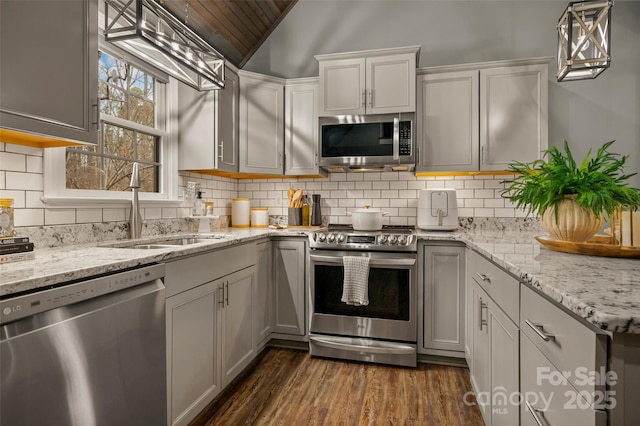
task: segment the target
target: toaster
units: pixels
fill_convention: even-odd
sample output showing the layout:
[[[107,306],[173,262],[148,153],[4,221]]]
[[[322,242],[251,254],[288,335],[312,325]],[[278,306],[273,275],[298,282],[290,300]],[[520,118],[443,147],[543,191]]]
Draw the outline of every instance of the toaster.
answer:
[[[457,198],[455,189],[426,189],[420,191],[418,202],[417,219],[417,227],[423,230],[431,230],[452,231],[458,228]]]

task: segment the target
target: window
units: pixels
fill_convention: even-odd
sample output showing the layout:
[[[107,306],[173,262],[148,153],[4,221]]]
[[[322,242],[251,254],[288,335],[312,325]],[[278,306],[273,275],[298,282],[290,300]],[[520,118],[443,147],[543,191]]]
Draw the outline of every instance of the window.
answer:
[[[100,140],[97,146],[77,146],[45,151],[45,203],[72,204],[62,199],[73,200],[75,204],[82,204],[81,199],[121,200],[130,198],[129,187],[134,162],[139,162],[141,180],[140,199],[176,201],[177,183],[177,145],[168,128],[168,121],[172,108],[170,92],[175,89],[176,82],[159,73],[159,77],[143,63],[128,60],[116,50],[106,50],[101,47],[99,55],[99,84]],[[62,161],[65,166],[61,172]]]
[[[162,132],[157,129],[158,121],[156,117],[158,95],[162,92],[164,84],[159,82],[151,75],[126,62],[104,52],[100,52],[99,59],[100,145],[67,148],[66,157],[66,188],[73,189],[116,191],[123,191],[129,188],[133,162],[140,162],[141,191],[150,192],[160,192],[160,148],[162,141]]]

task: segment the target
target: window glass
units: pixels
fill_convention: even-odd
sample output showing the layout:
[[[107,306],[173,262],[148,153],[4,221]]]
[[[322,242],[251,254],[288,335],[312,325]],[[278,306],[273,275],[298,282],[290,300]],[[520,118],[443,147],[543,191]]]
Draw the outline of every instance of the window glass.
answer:
[[[164,83],[157,80],[150,74],[117,57],[101,51],[99,57],[100,143],[98,147],[69,147],[66,152],[66,188],[109,191],[128,191],[134,161],[140,163],[141,190],[145,192],[160,192],[160,174],[162,170],[161,157],[163,124],[158,122],[158,116],[164,116],[161,105],[157,102],[159,90],[163,90]]]

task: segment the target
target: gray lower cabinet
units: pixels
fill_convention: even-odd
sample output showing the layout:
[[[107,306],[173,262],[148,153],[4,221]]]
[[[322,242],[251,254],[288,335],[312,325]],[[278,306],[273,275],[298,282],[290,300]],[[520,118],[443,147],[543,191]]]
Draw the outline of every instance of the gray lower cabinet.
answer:
[[[419,309],[419,353],[431,355],[454,357],[464,357],[464,328],[465,314],[464,310],[465,294],[465,246],[461,244],[431,242],[420,246],[420,269],[421,283],[418,297],[422,302]]]
[[[615,407],[617,396],[615,392],[611,393],[606,385],[607,375],[607,335],[594,327],[583,323],[566,312],[526,285],[522,284],[520,321],[521,325],[521,390],[525,399],[521,407],[522,425],[535,425],[539,422],[550,426],[563,425],[599,426],[607,424],[607,407]]]
[[[306,277],[305,273],[306,255],[306,239],[293,238],[291,239],[277,239],[272,241],[273,247],[274,266],[273,277],[274,281],[273,320],[273,332],[283,334],[295,336],[306,336],[305,315],[305,299]]]
[[[272,331],[273,293],[273,255],[272,242],[269,240],[257,242],[257,265],[256,282],[254,288],[254,298],[255,302],[254,311],[254,347],[258,350],[262,348],[268,341]]]
[[[253,340],[253,308],[254,304],[253,295],[254,284],[256,279],[256,266],[251,266],[242,270],[229,275],[218,280],[220,289],[223,289],[224,299],[219,301],[221,317],[221,323],[222,373],[222,379],[223,387],[229,384],[253,359],[255,355]]]
[[[217,306],[220,298],[218,283],[212,281],[167,299],[166,303],[168,383],[168,418],[171,425],[186,425],[219,393],[222,387],[221,375],[218,367],[219,361],[218,341],[219,337],[219,318]]]
[[[520,360],[520,333],[518,325],[519,319],[519,282],[513,277],[485,258],[468,249],[467,264],[467,293],[470,297],[466,305],[467,313],[472,319],[467,330],[471,356],[470,371],[472,386],[486,425],[519,425],[520,411],[518,403],[512,399],[512,395],[518,395],[520,388],[519,374]]]
[[[70,1],[45,0],[41,1],[0,1],[0,38],[2,42],[0,57],[0,120],[2,128],[94,144],[98,143],[98,0]]]
[[[173,425],[186,425],[211,402],[227,384],[251,362],[255,356],[253,320],[254,286],[256,279],[256,244],[245,244],[180,259],[167,263],[165,280],[166,296],[168,424]]]

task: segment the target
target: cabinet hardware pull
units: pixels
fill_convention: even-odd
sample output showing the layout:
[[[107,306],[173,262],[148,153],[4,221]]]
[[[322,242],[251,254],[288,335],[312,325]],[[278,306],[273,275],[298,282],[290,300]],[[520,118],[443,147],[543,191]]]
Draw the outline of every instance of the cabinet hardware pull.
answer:
[[[366,106],[366,90],[362,90],[362,108],[365,108]]]
[[[483,144],[481,147],[481,153],[480,164],[483,165],[485,164],[485,147]]]
[[[543,412],[541,411],[543,410],[532,407],[530,403],[529,402],[525,400],[525,403],[527,408],[532,415],[535,421],[538,426],[548,426],[548,423],[541,418],[539,417],[538,412]]]
[[[392,152],[393,156],[393,160],[399,160],[400,151],[399,146],[399,119],[398,117],[394,117],[393,122],[393,147]]]
[[[222,291],[222,297],[219,297],[219,299],[218,303],[222,305],[224,308],[224,285],[222,285],[218,287],[218,296],[220,296],[220,291]]]
[[[529,320],[530,319],[525,319],[525,323],[536,332],[536,333],[543,341],[547,342],[551,340],[555,340],[555,335],[545,332],[542,324],[534,323]]]
[[[229,306],[229,291],[228,287],[229,281],[225,282],[226,292],[225,297],[226,305]]]
[[[486,281],[490,283],[491,282],[489,277],[485,274],[483,274],[476,272],[476,274],[482,281]]]
[[[218,157],[220,161],[223,161],[224,156],[223,151],[224,153],[224,144],[222,140],[221,140],[219,144],[219,153]]]
[[[483,326],[488,325],[488,324],[487,320],[483,319],[483,309],[487,309],[488,305],[482,301],[482,298],[479,299],[480,304],[479,317],[479,329],[482,330]]]
[[[373,99],[374,93],[373,89],[369,91],[369,108],[372,108],[373,106]]]

